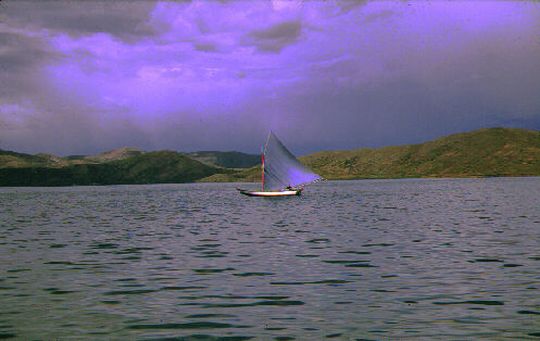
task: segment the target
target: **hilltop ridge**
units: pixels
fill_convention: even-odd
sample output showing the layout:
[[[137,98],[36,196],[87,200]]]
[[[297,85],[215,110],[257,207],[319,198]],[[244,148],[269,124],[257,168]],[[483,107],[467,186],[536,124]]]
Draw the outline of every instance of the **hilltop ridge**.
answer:
[[[403,178],[424,177],[470,177],[493,176],[540,176],[540,131],[514,128],[486,128],[469,132],[454,134],[423,143],[408,145],[335,151],[321,151],[299,158],[300,161],[327,179]],[[258,181],[260,177],[260,166],[230,174],[215,174],[200,181]]]
[[[334,179],[376,178],[423,177],[455,177],[540,175],[540,132],[529,130],[510,128],[487,128],[464,133],[454,134],[431,141],[419,144],[395,146],[373,149],[359,149],[348,151],[322,152],[312,154],[300,159],[306,164],[319,172],[323,176]]]
[[[336,151],[322,151],[301,157],[300,161],[327,179],[401,178],[408,177],[470,177],[493,176],[540,176],[540,131],[511,128],[487,128],[447,136],[423,143],[408,145]],[[260,181],[260,166],[258,156],[236,152],[207,152],[181,153],[173,151],[145,152],[135,148],[121,148],[91,156],[69,156],[63,158],[48,154],[34,155],[0,150],[0,186],[50,186],[107,184],[174,183],[199,181],[203,182]]]

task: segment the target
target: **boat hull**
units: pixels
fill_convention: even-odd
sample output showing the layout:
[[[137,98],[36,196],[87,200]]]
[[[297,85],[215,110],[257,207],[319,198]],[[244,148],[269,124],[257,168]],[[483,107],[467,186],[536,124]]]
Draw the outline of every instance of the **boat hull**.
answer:
[[[276,197],[291,196],[295,196],[300,195],[302,190],[301,189],[297,190],[274,191],[250,191],[241,189],[237,189],[240,193],[248,196],[265,197]]]

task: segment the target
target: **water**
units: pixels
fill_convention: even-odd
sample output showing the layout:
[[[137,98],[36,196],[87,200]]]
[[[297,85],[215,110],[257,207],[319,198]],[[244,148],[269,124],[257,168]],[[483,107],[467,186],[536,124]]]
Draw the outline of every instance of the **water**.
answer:
[[[53,188],[0,188],[0,338],[37,339],[155,339],[180,338],[239,340],[252,338],[270,340],[333,338],[343,340],[368,339],[534,339],[540,335],[540,178],[496,178],[490,179],[391,180],[326,182],[308,187],[303,196],[272,199],[243,197],[234,190],[235,184],[204,184]]]

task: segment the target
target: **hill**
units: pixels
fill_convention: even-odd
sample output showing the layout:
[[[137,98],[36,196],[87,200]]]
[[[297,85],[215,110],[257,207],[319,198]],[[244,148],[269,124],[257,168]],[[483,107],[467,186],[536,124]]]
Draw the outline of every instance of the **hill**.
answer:
[[[255,155],[232,151],[228,152],[210,151],[201,151],[197,152],[187,153],[186,155],[193,159],[209,165],[217,167],[234,168],[248,168],[252,167],[256,165],[260,162],[260,155]]]
[[[341,151],[329,151],[319,152],[300,158],[300,161],[327,179],[395,178],[414,177],[469,177],[492,176],[540,176],[540,131],[504,128],[490,128],[447,136],[436,140],[414,145],[394,146],[373,149],[369,148]],[[251,169],[230,174],[217,174],[199,181],[259,181],[260,177],[259,166]]]
[[[540,176],[540,131],[503,128],[490,128],[447,136],[420,144],[339,151],[323,151],[299,158],[302,162],[327,179],[394,178],[413,177],[469,177],[492,176]],[[180,153],[172,151],[145,152],[132,148],[123,148],[91,156],[71,156],[63,158],[47,154],[34,155],[0,150],[0,186],[61,186],[68,185],[170,183],[191,182],[260,181],[260,165],[252,166],[258,163],[258,156],[234,152],[212,152]],[[253,166],[245,169],[238,168]]]
[[[65,166],[69,164],[69,162],[63,159],[53,155],[47,154],[40,154],[34,155],[9,151],[0,150],[0,168],[14,168],[37,167],[49,167],[56,168]]]
[[[73,155],[62,157],[43,153],[34,155],[0,150],[0,168],[15,168],[38,167],[64,167],[69,165],[86,164],[95,164],[121,160],[144,154],[145,152],[136,148],[124,147],[93,155]],[[260,161],[260,155],[255,155],[232,151],[228,152],[212,151],[197,151],[199,152],[183,153],[190,158],[213,167],[232,168],[249,168],[257,165]]]
[[[84,156],[83,159],[88,162],[92,162],[99,163],[113,161],[126,159],[134,156],[138,156],[143,154],[144,152],[136,148],[124,147],[125,148],[120,148],[105,152],[95,155],[88,156]]]
[[[21,168],[34,167],[57,168],[65,167],[70,165],[85,164],[94,164],[120,160],[143,154],[144,152],[135,148],[121,148],[94,155],[87,156],[83,155],[73,155],[65,157],[59,157],[54,155],[42,153],[34,155],[1,150],[0,151],[0,168]]]
[[[198,179],[212,175],[223,170],[203,164],[180,153],[169,151],[158,151],[145,153],[123,159],[102,163],[75,164],[59,168],[45,167],[5,168],[0,169],[0,186],[54,186],[87,185],[130,184],[161,183],[173,183],[192,182]]]
[[[372,149],[361,149],[349,151],[321,152],[304,157],[300,160],[328,179],[381,178],[421,177],[465,177],[488,176],[519,176],[540,175],[540,132],[521,129],[497,128],[489,128],[466,133],[455,134],[432,141],[420,144]]]

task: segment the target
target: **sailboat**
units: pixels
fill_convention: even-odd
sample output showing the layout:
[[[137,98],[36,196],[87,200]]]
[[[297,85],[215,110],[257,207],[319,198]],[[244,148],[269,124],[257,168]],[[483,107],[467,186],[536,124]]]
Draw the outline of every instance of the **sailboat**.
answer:
[[[262,184],[262,191],[251,191],[238,188],[241,194],[251,196],[270,197],[289,196],[300,195],[305,185],[325,179],[312,171],[301,163],[282,143],[273,132],[270,132],[266,141],[263,152],[261,156],[262,162],[261,168],[262,172],[261,180]]]

